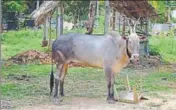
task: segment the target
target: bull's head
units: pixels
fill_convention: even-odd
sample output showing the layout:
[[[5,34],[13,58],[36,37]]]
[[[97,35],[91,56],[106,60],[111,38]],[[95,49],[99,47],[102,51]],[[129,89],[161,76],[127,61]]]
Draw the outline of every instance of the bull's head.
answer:
[[[133,27],[131,26],[129,20],[128,22],[130,29],[130,33],[126,40],[127,40],[127,54],[130,54],[130,60],[133,62],[137,62],[139,59],[139,55],[140,43],[140,39],[136,32],[136,25],[140,18],[139,16],[139,19],[135,22],[133,22],[134,26]]]

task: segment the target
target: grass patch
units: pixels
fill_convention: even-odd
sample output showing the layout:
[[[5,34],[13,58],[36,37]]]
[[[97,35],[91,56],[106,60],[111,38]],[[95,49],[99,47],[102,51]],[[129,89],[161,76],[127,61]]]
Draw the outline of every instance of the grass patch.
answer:
[[[50,65],[12,65],[7,68],[3,68],[2,72],[3,74],[3,78],[5,81],[1,86],[2,91],[2,95],[4,98],[17,99],[23,99],[23,98],[31,96],[32,97],[36,97],[41,95],[46,96],[44,97],[49,96],[49,79]],[[66,77],[65,84],[65,90],[66,94],[70,94],[71,95],[76,96],[99,97],[106,94],[107,89],[105,75],[103,71],[104,70],[92,68],[85,68],[77,67],[75,68],[70,68]],[[144,91],[172,91],[173,89],[174,88],[170,88],[167,84],[170,82],[176,82],[176,78],[173,74],[169,73],[153,73],[143,76],[143,85]],[[124,79],[125,75],[128,74],[130,78],[130,84],[132,85],[136,85],[140,86],[139,81],[140,83],[140,76],[135,74],[131,75],[130,76],[131,72],[132,71],[128,70],[128,73],[125,74],[121,74],[116,78],[117,88],[118,91],[122,90],[125,85]],[[23,80],[19,80],[11,78],[8,76],[13,74],[14,75],[25,75],[23,74],[30,76],[29,81]],[[166,80],[161,79],[166,77]],[[96,93],[93,91],[97,91]]]
[[[7,76],[11,74],[18,75],[22,75],[23,73],[23,75],[38,76],[43,76],[49,74],[49,73],[51,69],[50,70],[50,65],[32,65],[34,64],[26,65],[15,65],[14,63],[14,65],[6,67],[3,67],[2,70],[2,74],[3,76]]]
[[[164,37],[161,35],[157,36],[154,36],[149,39],[151,41],[149,42],[151,47],[151,51],[159,53],[162,57],[164,61],[169,62],[176,62],[176,55],[175,57],[176,53],[176,47],[175,49],[176,45],[176,38],[173,36]]]
[[[43,51],[43,47],[42,49],[41,44],[43,33],[42,35],[42,30],[34,31],[36,30],[32,30],[30,29],[26,30],[22,29],[24,30],[14,31],[10,31],[6,33],[3,33],[2,36],[2,53],[3,51],[2,57],[3,59],[7,59],[12,56],[17,54],[18,53],[31,49],[39,50]]]

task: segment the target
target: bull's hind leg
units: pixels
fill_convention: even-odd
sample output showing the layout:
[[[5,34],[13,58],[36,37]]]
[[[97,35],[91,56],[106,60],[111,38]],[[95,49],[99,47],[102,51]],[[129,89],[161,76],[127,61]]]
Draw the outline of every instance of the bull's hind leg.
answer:
[[[114,97],[114,86],[115,76],[113,72],[112,71],[111,67],[106,67],[105,69],[105,73],[107,81],[108,94],[107,98],[108,102],[112,103],[112,102],[116,101]]]
[[[62,72],[63,64],[57,63],[56,66],[57,69],[55,79],[55,89],[54,98],[58,97],[58,92],[59,80],[59,76]]]
[[[60,95],[63,96],[64,96],[64,80],[67,73],[68,65],[69,64],[64,64],[63,69],[60,75],[59,74],[60,79],[59,77],[60,83]]]

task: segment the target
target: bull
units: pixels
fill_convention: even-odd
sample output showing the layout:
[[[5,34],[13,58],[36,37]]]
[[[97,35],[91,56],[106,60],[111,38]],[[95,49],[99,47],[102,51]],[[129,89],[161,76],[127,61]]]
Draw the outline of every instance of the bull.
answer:
[[[104,70],[107,82],[107,86],[108,90],[107,99],[108,101],[113,102],[117,100],[114,97],[114,91],[115,73],[119,73],[130,61],[135,62],[139,61],[139,53],[140,45],[139,43],[140,39],[138,35],[137,35],[135,31],[136,23],[135,23],[134,27],[130,29],[130,35],[126,37],[124,35],[123,37],[119,35],[119,34],[115,32],[111,32],[103,36],[88,35],[75,33],[68,33],[60,36],[53,42],[52,47],[52,67],[50,77],[50,94],[51,94],[55,83],[55,85],[54,98],[58,97],[58,88],[60,83],[60,95],[64,97],[64,80],[67,73],[68,65],[73,62],[78,63],[83,65],[97,68],[101,68]],[[53,69],[53,60],[54,60],[56,64],[56,68],[57,68],[55,77],[54,78]]]

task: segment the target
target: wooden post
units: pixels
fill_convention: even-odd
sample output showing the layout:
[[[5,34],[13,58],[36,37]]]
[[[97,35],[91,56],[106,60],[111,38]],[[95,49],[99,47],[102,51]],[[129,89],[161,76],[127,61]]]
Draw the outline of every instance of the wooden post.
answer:
[[[56,9],[56,35],[57,37],[63,34],[63,15],[64,11],[62,2],[60,2],[60,6]]]
[[[47,29],[48,18],[45,19],[47,20],[45,20],[43,29],[44,33],[43,36],[42,47],[44,47],[48,45],[48,40],[47,42],[48,34],[48,27]]]
[[[2,28],[2,0],[0,0],[0,88],[1,86],[1,70],[2,66],[1,55],[1,34],[3,29]],[[0,110],[1,108],[1,92],[0,93]],[[0,90],[1,91],[1,87]]]
[[[51,26],[51,22],[52,16],[50,16],[49,19],[49,36],[48,45],[48,49],[50,49],[51,45],[51,33],[52,31]]]
[[[36,9],[39,9],[39,2],[41,1],[37,0]],[[38,31],[39,26],[36,26],[35,29],[35,33],[37,29]],[[26,27],[25,28],[26,30]]]
[[[2,22],[2,3],[1,5],[2,1],[3,0],[0,0],[0,35],[3,31]],[[1,40],[1,39],[0,38],[0,40]]]
[[[125,36],[125,17],[123,20],[123,26],[122,35]]]
[[[39,2],[41,1],[37,0],[37,6],[36,6],[38,10],[39,6]]]
[[[58,25],[59,19],[59,7],[57,7],[56,10],[56,39],[58,37],[59,29],[59,23]]]
[[[145,43],[145,47],[144,47],[146,55],[147,58],[149,55],[149,43],[147,38],[147,41]],[[146,23],[145,28],[147,36],[148,38],[148,24],[149,20],[148,19],[148,14],[146,18]]]
[[[140,21],[141,27],[141,31],[143,28],[143,19],[141,19]]]
[[[120,16],[119,18],[119,27],[118,25],[119,29],[119,34],[120,32],[120,25],[121,27],[120,20]]]
[[[109,4],[109,0],[106,0],[105,3],[105,21],[104,25],[105,23],[104,27],[105,25],[104,30],[104,34],[107,34],[108,33],[109,23],[109,17],[110,9],[108,8],[110,8]]]
[[[48,45],[48,40],[47,42],[48,35],[48,31],[47,27],[48,17],[47,17],[44,23],[43,30],[44,34],[43,35],[42,47],[44,47]],[[44,0],[44,2],[45,2],[45,1]]]
[[[168,23],[171,23],[171,9],[169,5],[168,8]]]
[[[62,35],[63,33],[63,17],[64,11],[63,4],[64,3],[60,2],[60,15],[59,19],[60,17],[59,22],[59,26],[60,28],[59,35]]]
[[[112,30],[114,31],[115,30],[116,20],[116,12],[114,8],[113,10],[113,21]]]
[[[97,0],[96,3],[96,20],[95,24],[98,28],[99,23],[99,19],[98,21],[99,17],[99,1]]]

